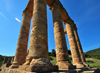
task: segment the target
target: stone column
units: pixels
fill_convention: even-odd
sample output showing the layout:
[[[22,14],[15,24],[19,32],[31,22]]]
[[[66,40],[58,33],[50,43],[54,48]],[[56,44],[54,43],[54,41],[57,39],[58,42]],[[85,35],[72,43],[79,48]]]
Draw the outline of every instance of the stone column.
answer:
[[[74,23],[73,29],[76,41],[78,48],[81,59],[82,63],[87,66],[89,65],[87,64],[86,63],[86,62],[83,52],[81,44],[78,36],[77,29],[76,25]]]
[[[36,57],[38,59],[36,60],[41,59],[42,62],[42,59],[49,60],[48,57],[48,47],[47,32],[47,19],[46,4],[46,0],[34,0],[34,5],[33,9],[34,7],[33,14],[32,26],[31,31],[30,44],[28,58],[33,59],[33,61],[32,59],[30,65],[34,65],[39,64],[37,65],[41,64],[38,62],[34,62]]]
[[[53,16],[54,30],[55,39],[56,51],[57,64],[60,70],[61,69],[70,69],[74,68],[70,61],[69,60],[68,50],[67,49],[65,37],[63,27],[61,13],[60,7],[59,7],[58,3],[54,3],[56,4],[51,8],[50,9],[52,10]]]
[[[31,16],[33,15],[28,15],[30,14],[26,11],[23,11],[23,18],[21,27],[19,36],[17,46],[15,55],[14,60],[14,61],[11,66],[11,68],[18,68],[18,66],[23,64],[25,61],[27,53],[27,49],[28,39],[30,26]]]
[[[24,66],[19,67],[19,71],[20,70],[24,67],[25,70],[27,70],[31,69],[31,71],[36,72],[51,71],[49,70],[53,71],[58,70],[58,66],[52,66],[48,57],[48,44],[47,29],[47,15],[46,4],[46,0],[34,0],[33,15],[32,25],[31,32],[30,42],[29,53],[26,59],[26,62],[22,65]]]
[[[72,26],[72,21],[70,19],[65,22],[63,23],[65,24],[67,33],[70,46],[72,57],[73,61],[73,65],[76,65],[77,68],[84,67],[84,66],[81,61],[78,49],[77,44],[75,38],[75,37]]]
[[[7,63],[8,59],[8,57],[4,57],[4,59],[3,64]]]

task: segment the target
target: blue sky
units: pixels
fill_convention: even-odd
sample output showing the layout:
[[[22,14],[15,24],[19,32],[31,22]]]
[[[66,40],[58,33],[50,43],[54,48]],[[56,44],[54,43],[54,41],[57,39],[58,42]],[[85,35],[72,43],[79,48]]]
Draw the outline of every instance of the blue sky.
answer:
[[[95,49],[100,47],[100,16],[100,0],[60,0],[64,7],[67,11],[69,15],[74,21],[78,29],[78,32],[79,36],[83,49],[84,52],[86,52],[90,50]],[[15,55],[15,51],[16,49],[18,38],[21,26],[22,18],[22,13],[26,6],[28,2],[28,0],[1,0],[0,3],[0,54],[3,55],[11,56]],[[50,11],[48,6],[47,5],[47,9],[48,27],[48,47],[49,51],[52,51],[52,49],[55,49],[54,32],[53,29],[53,25],[52,12]],[[65,35],[68,49],[70,49],[68,40],[67,35]],[[30,40],[29,38],[28,48],[29,50],[29,46]],[[31,33],[29,36],[30,37]],[[65,29],[65,26],[64,27]]]

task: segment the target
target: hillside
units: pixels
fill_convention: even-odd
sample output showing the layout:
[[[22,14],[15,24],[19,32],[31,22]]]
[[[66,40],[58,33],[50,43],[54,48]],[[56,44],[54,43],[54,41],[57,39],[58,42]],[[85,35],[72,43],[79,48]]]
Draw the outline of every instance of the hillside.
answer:
[[[91,50],[87,52],[86,53],[86,54],[91,55],[100,55],[100,48],[96,48],[98,49]]]
[[[0,55],[0,68],[2,64],[4,59],[4,56]]]

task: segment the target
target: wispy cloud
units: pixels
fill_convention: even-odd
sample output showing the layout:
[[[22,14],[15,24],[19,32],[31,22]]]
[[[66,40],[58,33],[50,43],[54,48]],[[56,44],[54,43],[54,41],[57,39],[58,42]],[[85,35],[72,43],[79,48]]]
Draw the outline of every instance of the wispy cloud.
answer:
[[[14,5],[13,0],[4,0],[5,2],[6,8],[8,12],[10,12],[14,9]]]
[[[96,19],[98,15],[96,14],[99,14],[100,3],[95,4],[97,3],[93,0],[94,1],[88,0],[84,0],[82,4],[80,4],[80,5],[76,10],[75,21],[76,19],[77,23],[82,23],[88,21],[90,21]],[[79,16],[76,15],[79,14]]]
[[[7,17],[2,13],[0,11],[0,15],[1,15],[6,19],[9,21]]]
[[[96,44],[89,47],[83,49],[92,49],[96,47],[100,46],[100,42],[99,44]]]
[[[18,22],[22,22],[17,18],[14,19],[17,20]]]
[[[77,24],[78,27],[84,24],[86,24],[85,26],[82,27],[82,29],[80,30],[81,33],[83,31],[88,28],[87,27],[89,27],[91,25],[90,22],[92,23],[93,22],[100,17],[100,12],[99,13],[100,3],[99,3],[95,5],[95,2],[90,0],[85,0],[84,3],[82,6],[80,5],[80,7],[77,9],[77,11],[76,11],[77,13],[80,12],[79,16],[78,17],[76,13],[75,22]],[[85,7],[85,8],[84,8]],[[87,24],[86,23],[87,23]]]

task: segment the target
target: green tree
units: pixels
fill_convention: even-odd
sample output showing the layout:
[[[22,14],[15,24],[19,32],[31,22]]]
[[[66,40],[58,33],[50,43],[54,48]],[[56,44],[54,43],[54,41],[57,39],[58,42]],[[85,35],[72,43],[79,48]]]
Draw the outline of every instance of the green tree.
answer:
[[[53,48],[52,50],[51,55],[55,57],[56,57],[56,52]]]

